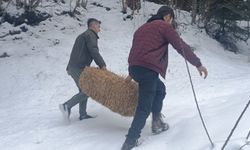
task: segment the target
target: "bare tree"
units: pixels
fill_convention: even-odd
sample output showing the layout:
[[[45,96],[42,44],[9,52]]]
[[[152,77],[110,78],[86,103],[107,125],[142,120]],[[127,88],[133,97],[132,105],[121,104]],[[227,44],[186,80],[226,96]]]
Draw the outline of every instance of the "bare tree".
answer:
[[[123,13],[127,13],[127,1],[126,0],[122,0],[122,11]]]
[[[25,6],[28,7],[28,10],[31,11],[35,9],[37,7],[38,7],[41,2],[41,0],[29,0],[28,3],[29,4]],[[26,2],[27,2],[27,1],[26,0]]]
[[[77,8],[80,7],[80,0],[76,0],[75,6],[74,6],[72,11],[71,7],[72,9],[72,4],[73,0],[71,0],[70,3],[70,12],[74,14],[75,13]]]
[[[88,0],[82,0],[81,2],[81,6],[85,9],[86,9],[88,2]]]
[[[172,6],[175,6],[176,4],[176,0],[169,0],[169,4]]]
[[[141,1],[139,0],[126,0],[126,3],[128,7],[132,10],[132,15],[133,15],[135,10],[139,11],[139,10],[141,7]]]
[[[16,8],[18,9],[22,7],[22,1],[20,0],[16,0]]]
[[[32,11],[37,7],[38,7],[41,2],[41,0],[16,0],[15,3],[16,1],[16,5],[17,9],[24,8],[26,12],[27,11]],[[10,2],[11,0],[8,1]],[[3,0],[0,0],[1,1]]]
[[[0,11],[1,13],[2,9],[3,0],[0,0]]]
[[[73,15],[78,11],[76,9],[80,7],[84,8],[85,9],[86,9],[88,1],[89,0],[77,0],[75,1],[75,5],[71,4],[73,3],[73,0],[70,0],[70,11],[71,15]]]
[[[197,8],[197,0],[192,0],[192,14],[191,12],[192,20],[192,24],[195,24],[196,22]]]

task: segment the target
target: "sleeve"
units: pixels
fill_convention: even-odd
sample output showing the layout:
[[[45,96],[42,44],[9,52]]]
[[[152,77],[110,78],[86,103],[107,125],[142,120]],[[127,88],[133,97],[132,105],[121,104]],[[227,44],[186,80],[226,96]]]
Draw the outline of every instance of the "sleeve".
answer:
[[[105,66],[106,66],[105,62],[103,58],[99,52],[98,46],[97,43],[97,37],[94,36],[96,35],[90,34],[88,36],[87,34],[86,41],[87,47],[90,54],[94,60],[97,65],[101,68]]]
[[[162,30],[162,34],[166,41],[168,41],[177,51],[180,54],[190,63],[195,66],[198,67],[202,66],[200,59],[195,55],[189,45],[185,43],[182,39],[178,34],[174,28],[170,25],[165,25]]]

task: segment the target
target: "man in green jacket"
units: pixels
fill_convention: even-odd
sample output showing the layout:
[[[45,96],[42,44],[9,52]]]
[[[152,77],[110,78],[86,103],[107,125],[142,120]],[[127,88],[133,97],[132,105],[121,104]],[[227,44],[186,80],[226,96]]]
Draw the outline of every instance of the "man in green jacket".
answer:
[[[87,23],[88,25],[88,29],[83,33],[79,35],[76,39],[71,53],[69,62],[66,70],[67,70],[68,74],[73,78],[78,88],[79,92],[66,102],[62,104],[58,105],[64,117],[67,121],[70,121],[69,116],[70,118],[71,108],[77,104],[79,104],[79,111],[80,115],[79,119],[81,120],[90,118],[94,118],[92,116],[88,115],[86,111],[87,103],[88,96],[83,92],[81,90],[79,86],[79,79],[81,72],[85,67],[86,66],[90,66],[91,62],[94,60],[97,65],[102,69],[106,70],[106,65],[102,57],[99,52],[98,45],[98,32],[100,32],[100,26],[101,22],[94,18],[90,18]]]

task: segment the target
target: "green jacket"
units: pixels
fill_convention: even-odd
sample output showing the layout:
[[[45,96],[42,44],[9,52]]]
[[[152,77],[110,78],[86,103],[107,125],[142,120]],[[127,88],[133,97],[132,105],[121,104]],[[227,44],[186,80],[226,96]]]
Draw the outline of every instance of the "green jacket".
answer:
[[[69,62],[66,70],[70,69],[68,68],[82,69],[86,66],[90,66],[91,62],[94,60],[97,65],[101,68],[106,65],[102,57],[99,52],[98,45],[98,40],[99,38],[97,34],[93,30],[89,29],[83,33],[79,35],[76,39],[71,53]]]

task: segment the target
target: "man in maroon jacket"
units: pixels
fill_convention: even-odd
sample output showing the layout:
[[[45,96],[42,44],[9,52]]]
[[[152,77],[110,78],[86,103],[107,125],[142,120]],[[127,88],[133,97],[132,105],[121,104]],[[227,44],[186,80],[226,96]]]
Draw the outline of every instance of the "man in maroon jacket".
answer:
[[[133,42],[131,50],[129,56],[128,60],[129,64],[129,72],[130,76],[126,79],[131,81],[131,76],[139,85],[139,92],[138,103],[135,115],[133,121],[129,130],[125,141],[122,147],[122,150],[130,150],[137,145],[137,140],[140,136],[141,130],[142,130],[149,115],[152,111],[152,130],[153,134],[158,134],[165,131],[169,128],[168,124],[163,121],[161,112],[162,108],[163,99],[165,98],[166,92],[165,86],[163,82],[159,79],[159,74],[164,78],[165,78],[167,66],[168,66],[168,45],[171,44],[177,51],[180,54],[186,59],[193,65],[196,66],[201,76],[204,74],[204,78],[206,78],[208,73],[206,68],[202,66],[199,58],[194,54],[189,46],[183,41],[175,30],[172,25],[172,21],[174,18],[174,12],[169,6],[163,6],[158,10],[157,14],[151,17],[146,24],[142,25],[134,34]]]

